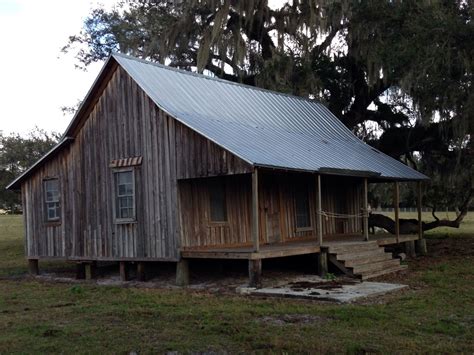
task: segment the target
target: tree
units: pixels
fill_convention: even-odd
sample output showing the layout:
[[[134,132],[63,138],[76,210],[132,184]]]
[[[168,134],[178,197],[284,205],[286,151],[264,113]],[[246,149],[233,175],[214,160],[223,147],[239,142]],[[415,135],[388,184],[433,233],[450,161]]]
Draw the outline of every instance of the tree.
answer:
[[[70,39],[65,51],[78,47],[77,57],[82,66],[103,59],[115,50],[189,70],[193,69],[230,80],[321,100],[359,137],[388,154],[433,177],[427,192],[425,203],[432,205],[434,210],[440,206],[459,207],[464,213],[472,202],[474,171],[467,168],[473,166],[474,96],[472,85],[474,62],[474,25],[472,20],[473,6],[470,1],[356,1],[294,0],[276,8],[269,7],[266,0],[205,0],[199,1],[135,0],[119,4],[110,12],[100,7],[93,10],[85,22],[83,31]]]
[[[9,210],[11,212],[16,211],[20,205],[20,196],[15,192],[6,190],[6,186],[44,155],[48,151],[58,142],[60,135],[54,132],[50,133],[36,127],[30,131],[26,137],[24,137],[17,133],[12,133],[9,135],[5,135],[0,130],[0,208]]]

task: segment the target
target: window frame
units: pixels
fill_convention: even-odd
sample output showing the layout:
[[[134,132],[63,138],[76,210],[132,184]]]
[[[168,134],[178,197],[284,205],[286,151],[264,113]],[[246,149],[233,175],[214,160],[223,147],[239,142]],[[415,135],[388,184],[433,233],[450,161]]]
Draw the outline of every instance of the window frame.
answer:
[[[313,220],[311,210],[311,192],[309,187],[306,183],[302,182],[300,186],[304,186],[304,188],[299,187],[295,187],[293,193],[294,199],[294,203],[295,231],[300,232],[313,231]],[[307,213],[309,225],[303,226],[298,226],[298,215],[300,215],[298,212],[298,203],[299,193],[305,193],[306,195],[307,209]]]
[[[229,221],[228,205],[227,200],[227,194],[226,183],[224,180],[220,180],[216,179],[208,184],[208,194],[209,216],[209,223],[214,226],[223,225],[228,225]],[[218,221],[213,219],[213,210],[212,197],[213,189],[215,192],[216,186],[221,186],[218,188],[222,188],[223,196],[224,207],[223,212],[225,220]]]
[[[60,224],[61,222],[62,211],[61,204],[61,187],[59,177],[55,176],[53,177],[47,177],[42,180],[43,194],[43,201],[45,210],[44,213],[45,222],[48,224]],[[47,190],[47,184],[51,181],[57,181],[57,200],[48,200],[48,192],[53,190]],[[57,214],[54,218],[50,218],[49,215],[50,204],[57,204],[57,207],[54,208]]]
[[[112,173],[113,185],[113,208],[114,224],[128,224],[137,222],[136,207],[136,172],[134,167],[125,167],[123,168],[117,168],[113,169]],[[118,202],[120,197],[124,198],[131,196],[128,195],[119,196],[118,191],[118,174],[127,172],[130,172],[132,177],[132,182],[131,184],[133,188],[132,203],[132,217],[122,218],[119,215],[118,207]]]

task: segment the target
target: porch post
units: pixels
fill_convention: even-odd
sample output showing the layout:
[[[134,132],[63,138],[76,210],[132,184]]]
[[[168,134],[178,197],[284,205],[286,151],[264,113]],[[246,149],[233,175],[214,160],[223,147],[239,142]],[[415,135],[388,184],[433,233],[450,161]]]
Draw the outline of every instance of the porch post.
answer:
[[[249,259],[248,261],[249,277],[249,286],[252,287],[258,288],[261,286],[262,264],[262,259]]]
[[[418,238],[416,241],[416,248],[417,252],[421,255],[427,255],[427,250],[426,241],[423,237],[422,216],[421,210],[422,200],[422,189],[421,182],[417,182],[417,199],[418,221]]]
[[[317,212],[316,216],[317,228],[317,233],[319,245],[322,245],[323,241],[322,220],[322,213],[321,192],[321,176],[322,175],[318,174],[316,180],[317,189],[316,200],[316,204]]]
[[[394,184],[394,201],[395,221],[395,229],[396,239],[397,245],[399,242],[400,233],[399,218],[399,183],[397,180]]]
[[[258,193],[259,195],[258,188],[258,170],[259,169],[255,168],[252,174],[252,235],[254,251],[259,253],[259,198]]]
[[[363,220],[363,225],[364,239],[369,242],[369,237],[368,210],[368,179],[364,177],[364,197],[363,195],[364,202],[364,206],[363,211],[364,215]]]
[[[422,190],[421,181],[417,182],[417,202],[418,222],[418,238],[420,241],[423,237],[422,220]]]

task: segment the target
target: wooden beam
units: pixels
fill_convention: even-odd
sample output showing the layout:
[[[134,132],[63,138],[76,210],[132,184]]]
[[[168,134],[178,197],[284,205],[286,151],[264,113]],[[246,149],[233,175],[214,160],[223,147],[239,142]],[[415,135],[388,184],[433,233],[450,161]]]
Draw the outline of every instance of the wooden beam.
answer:
[[[363,220],[363,227],[364,239],[369,242],[369,234],[368,213],[368,179],[364,177],[364,181],[363,202],[364,205],[363,210],[364,215]]]
[[[255,168],[252,174],[252,231],[253,247],[255,252],[259,252],[260,247],[259,236],[259,206],[258,175],[258,170],[259,169]]]
[[[95,278],[96,276],[96,263],[94,262],[89,262],[84,264],[85,272],[85,279],[87,280],[91,280]]]
[[[38,260],[36,259],[28,259],[28,269],[30,274],[33,275],[39,275],[39,271]]]
[[[81,262],[76,264],[76,279],[85,279],[85,268],[84,263]]]
[[[418,238],[421,240],[423,238],[422,219],[422,187],[421,182],[418,182],[417,185],[417,202],[418,222]]]
[[[328,249],[326,248],[321,248],[320,252],[318,255],[318,270],[319,276],[324,277],[325,277],[328,272]]]
[[[266,248],[260,249],[260,252],[253,252],[253,247],[241,251],[237,250],[191,250],[182,251],[181,256],[185,258],[230,259],[250,259],[254,260],[259,259],[283,257],[318,253],[320,250],[320,246],[318,245],[312,241],[303,245],[297,243],[293,244],[289,243],[280,245],[270,249]]]
[[[405,248],[405,252],[407,256],[407,257],[414,258],[416,257],[415,241],[406,241],[405,243],[404,241]]]
[[[399,183],[397,180],[394,184],[394,201],[395,221],[395,230],[396,240],[398,244],[399,242],[400,237],[399,212]]]
[[[128,281],[129,279],[129,267],[128,263],[124,261],[120,261],[119,266],[120,264],[120,277],[121,281]]]
[[[137,262],[137,267],[136,272],[138,281],[146,281],[146,276],[145,263],[143,262]]]
[[[182,259],[176,263],[176,284],[179,286],[188,286],[189,284],[190,279],[189,272],[189,261],[186,259]]]
[[[255,287],[257,288],[261,286],[262,263],[262,259],[256,259],[254,260],[250,260],[248,261],[249,277],[249,286],[251,287]]]
[[[317,233],[318,241],[319,245],[322,245],[323,241],[322,218],[322,207],[321,194],[322,196],[321,189],[321,175],[318,174],[316,178],[316,185],[317,189],[316,194],[316,207],[317,211],[316,215],[317,227]]]

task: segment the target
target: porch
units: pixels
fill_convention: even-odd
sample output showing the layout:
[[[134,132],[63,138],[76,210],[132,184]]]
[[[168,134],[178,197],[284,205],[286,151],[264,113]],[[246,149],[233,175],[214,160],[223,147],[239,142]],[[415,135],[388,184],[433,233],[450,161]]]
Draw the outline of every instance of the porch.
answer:
[[[384,250],[385,245],[404,243],[413,256],[416,240],[422,241],[421,223],[416,234],[401,234],[399,226],[399,183],[393,180],[396,234],[383,233],[369,234],[368,183],[382,182],[373,176],[342,176],[273,171],[256,168],[252,174],[180,181],[181,206],[187,206],[186,210],[181,210],[182,234],[180,253],[186,271],[188,259],[233,259],[248,260],[250,284],[258,284],[263,259],[315,254],[318,258],[314,265],[321,275],[328,271],[328,262],[349,274],[363,278],[400,268],[400,262]],[[418,210],[421,211],[421,189],[418,188]]]
[[[311,239],[281,243],[267,244],[260,245],[259,250],[256,252],[254,246],[250,244],[238,246],[233,246],[225,247],[221,246],[215,247],[187,247],[181,251],[181,258],[202,258],[225,259],[245,259],[250,260],[274,258],[292,256],[321,253],[321,249],[337,246],[349,246],[361,243],[366,242],[365,237],[359,234],[346,235],[338,235],[328,236],[323,238],[323,244],[319,245],[317,239]],[[419,236],[414,234],[397,236],[386,233],[371,234],[369,241],[375,241],[378,246],[383,246],[415,241],[419,239]]]

